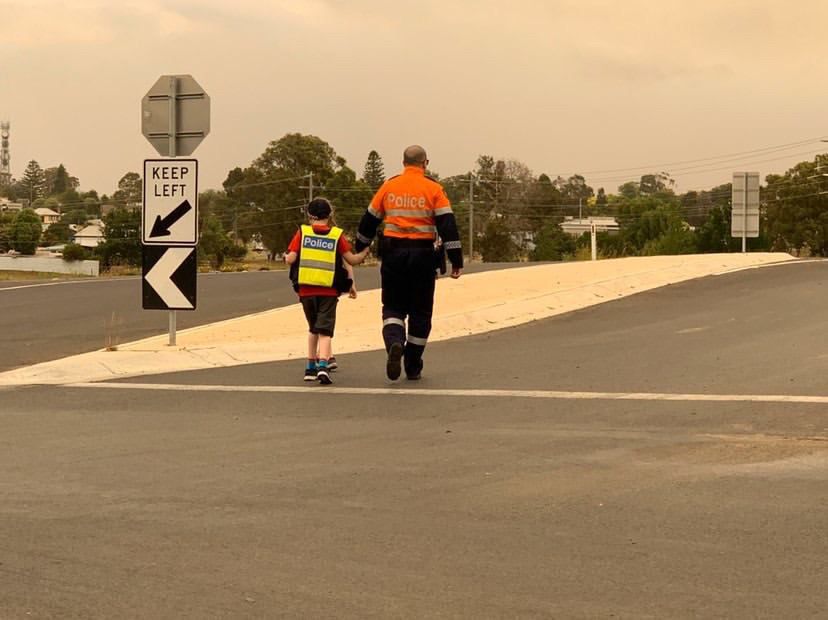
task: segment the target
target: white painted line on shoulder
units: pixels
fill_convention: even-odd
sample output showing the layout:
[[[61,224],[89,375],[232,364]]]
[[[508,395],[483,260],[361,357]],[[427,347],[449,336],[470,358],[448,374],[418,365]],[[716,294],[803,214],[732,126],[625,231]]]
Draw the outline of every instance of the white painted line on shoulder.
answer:
[[[122,276],[114,278],[93,278],[74,280],[64,280],[53,282],[7,286],[0,286],[0,293],[7,291],[19,290],[23,289],[70,285],[77,284],[85,284],[96,283],[100,284],[107,283],[113,283],[127,281],[140,280],[142,276]],[[275,270],[271,271],[257,271],[235,272],[216,272],[200,273],[198,277],[225,276],[237,275],[241,273],[247,274],[252,273],[284,273],[284,270]]]
[[[702,402],[745,402],[811,404],[828,404],[828,396],[751,394],[712,394],[625,392],[599,392],[527,390],[461,389],[438,389],[393,387],[377,388],[301,386],[237,385],[126,383],[94,383],[85,382],[60,385],[69,388],[190,392],[277,393],[350,395],[404,395],[417,396],[481,398],[486,397],[573,400],[675,401]]]
[[[0,293],[9,291],[33,288],[37,288],[57,286],[63,286],[77,284],[102,283],[108,283],[126,281],[140,279],[140,277],[122,277],[115,279],[96,279],[74,280],[66,280],[57,282],[53,282],[33,284],[19,285],[4,287],[0,287]]]

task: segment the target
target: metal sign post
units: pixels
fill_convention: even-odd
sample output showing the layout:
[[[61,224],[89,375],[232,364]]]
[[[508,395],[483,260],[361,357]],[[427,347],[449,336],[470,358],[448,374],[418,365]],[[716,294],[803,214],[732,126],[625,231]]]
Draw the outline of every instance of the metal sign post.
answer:
[[[760,181],[758,172],[737,172],[733,174],[732,189],[732,205],[731,234],[733,238],[742,238],[742,253],[747,252],[747,238],[754,238],[759,236],[759,195]]]
[[[591,260],[596,262],[597,258],[597,227],[595,223],[590,220],[591,251]]]
[[[210,130],[210,98],[191,75],[164,75],[159,78],[142,99],[142,132],[159,154],[173,159],[145,161],[142,239],[143,253],[143,308],[169,310],[169,346],[176,345],[177,310],[196,310],[197,253],[198,162],[194,160],[176,160],[175,157],[191,155]]]
[[[744,185],[745,207],[743,210],[742,239],[742,253],[746,253],[747,227],[747,214],[748,210],[747,206],[748,186],[748,176],[746,173],[744,176]]]
[[[169,157],[176,158],[177,116],[177,107],[178,79],[174,76],[169,76]],[[169,346],[175,346],[177,333],[177,319],[176,310],[169,310]]]

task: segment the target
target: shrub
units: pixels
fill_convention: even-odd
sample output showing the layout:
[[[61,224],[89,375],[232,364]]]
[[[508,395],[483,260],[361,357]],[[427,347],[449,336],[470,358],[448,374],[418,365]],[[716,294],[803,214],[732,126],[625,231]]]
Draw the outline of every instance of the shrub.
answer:
[[[87,254],[85,248],[78,244],[71,243],[64,246],[62,254],[65,261],[74,261],[85,260]]]

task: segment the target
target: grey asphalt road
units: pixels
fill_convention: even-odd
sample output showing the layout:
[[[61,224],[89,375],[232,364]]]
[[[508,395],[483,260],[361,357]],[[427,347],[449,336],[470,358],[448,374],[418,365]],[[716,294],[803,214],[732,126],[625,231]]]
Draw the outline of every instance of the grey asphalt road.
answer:
[[[677,285],[521,327],[429,346],[427,378],[416,386],[424,395],[334,395],[321,386],[308,393],[225,392],[42,388],[0,390],[0,618],[271,618],[275,617],[400,618],[629,617],[728,618],[825,617],[828,601],[828,406],[785,403],[639,401],[427,396],[428,390],[441,387],[758,394],[828,394],[823,385],[827,369],[825,264],[805,264],[750,271]],[[143,378],[158,384],[301,385],[295,362]],[[381,387],[382,354],[343,355],[336,385]]]
[[[111,342],[116,344],[165,333],[168,319],[166,312],[141,310],[141,278],[121,278],[50,283],[30,282],[4,282],[0,290],[0,371],[103,348]],[[177,322],[179,330],[296,303],[296,297],[289,284],[285,271],[263,272],[204,274],[199,276],[198,309],[192,312],[179,312]],[[355,270],[359,290],[368,290],[379,287],[379,270],[375,265]],[[512,264],[472,264],[466,269],[470,272],[516,267]]]

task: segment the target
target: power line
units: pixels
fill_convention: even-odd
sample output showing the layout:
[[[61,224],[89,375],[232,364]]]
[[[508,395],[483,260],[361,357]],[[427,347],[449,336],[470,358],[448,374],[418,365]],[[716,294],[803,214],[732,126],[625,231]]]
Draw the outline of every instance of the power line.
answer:
[[[766,147],[744,151],[695,159],[653,164],[623,168],[610,169],[586,171],[581,174],[596,174],[662,168],[676,165],[680,165],[740,156],[755,153],[761,153],[767,151],[784,150],[807,144],[820,142],[823,136],[785,144]]]

